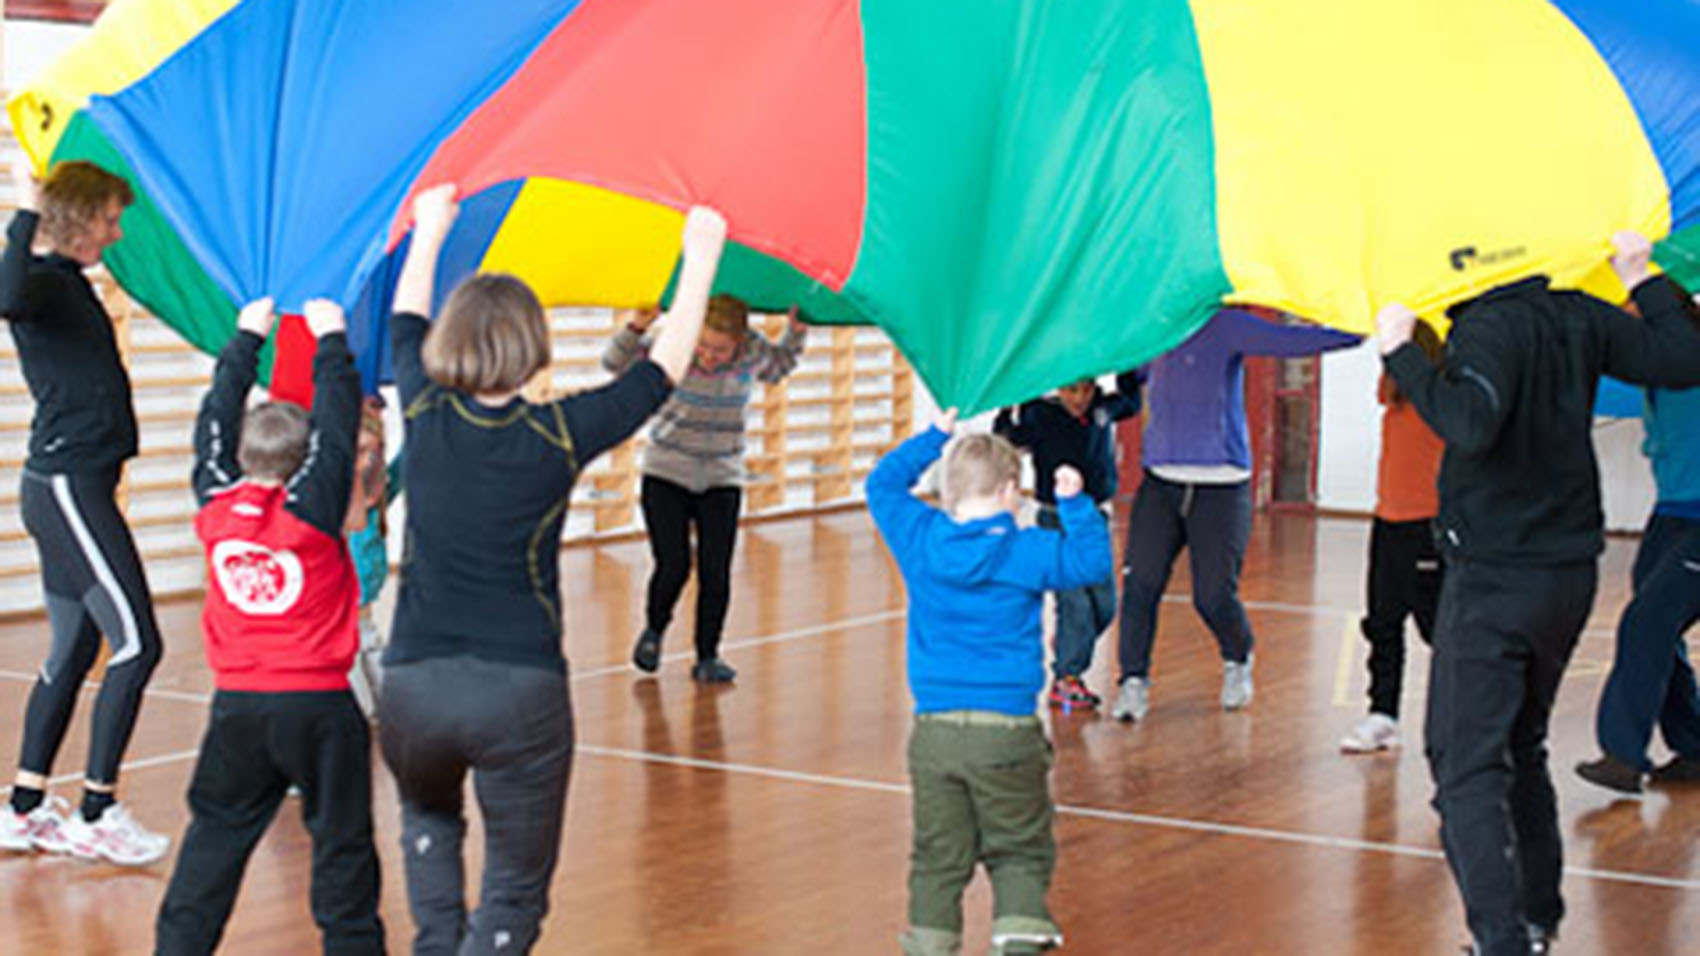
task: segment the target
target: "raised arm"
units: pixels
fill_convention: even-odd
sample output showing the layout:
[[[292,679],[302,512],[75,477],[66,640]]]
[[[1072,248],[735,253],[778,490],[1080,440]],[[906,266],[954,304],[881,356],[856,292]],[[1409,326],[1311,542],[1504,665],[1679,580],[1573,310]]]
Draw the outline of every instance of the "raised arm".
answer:
[[[674,384],[682,381],[688,371],[702,328],[712,287],[726,240],[727,223],[719,213],[709,207],[697,206],[687,213],[683,233],[683,264],[671,307],[663,318],[661,329],[650,348],[650,356]]]
[[[1594,308],[1596,326],[1600,331],[1604,348],[1606,373],[1636,384],[1670,388],[1684,388],[1700,385],[1700,329],[1691,313],[1692,305],[1678,285],[1668,279],[1650,275],[1651,243],[1637,233],[1621,233],[1614,237],[1613,269],[1629,289],[1642,317],[1640,321],[1602,302],[1586,299]]]
[[[34,318],[25,294],[32,245],[39,222],[37,187],[27,162],[20,159],[12,167],[13,180],[18,202],[18,211],[8,227],[6,248],[0,258],[0,316],[13,321],[28,321]]]
[[[1144,378],[1143,372],[1139,370],[1131,370],[1116,374],[1115,378],[1116,392],[1106,396],[1102,399],[1102,406],[1108,413],[1112,420],[1122,420],[1138,414],[1141,408],[1141,388]]]
[[[940,457],[954,427],[956,412],[952,409],[945,412],[936,425],[911,437],[881,458],[866,480],[865,492],[870,513],[890,549],[895,553],[901,552],[919,531],[921,524],[934,510],[913,495],[913,488],[927,469]]]
[[[1061,532],[1047,529],[1027,529],[1018,536],[1009,561],[1000,572],[1015,584],[1052,590],[1066,590],[1090,586],[1111,577],[1114,568],[1107,523],[1083,490],[1083,478],[1075,468],[1065,465],[1057,468],[1053,477]]]
[[[1000,409],[993,421],[993,431],[1018,447],[1029,448],[1035,443],[1039,426],[1038,419],[1041,414],[1041,400],[1030,400],[1019,405]]]
[[[602,358],[603,368],[616,375],[623,373],[648,354],[649,345],[645,338],[649,328],[659,314],[658,310],[650,309],[618,310],[616,317],[619,321],[618,329],[605,348]]]
[[[193,441],[195,457],[190,480],[198,503],[203,505],[215,491],[237,483],[242,476],[237,453],[247,397],[257,376],[258,354],[275,321],[273,302],[269,297],[245,305],[238,316],[236,333],[221,351],[214,369],[212,383],[202,401],[195,423]]]
[[[1495,326],[1465,321],[1454,326],[1442,364],[1437,368],[1410,336],[1418,317],[1406,307],[1395,304],[1382,309],[1376,320],[1386,370],[1401,393],[1411,401],[1424,421],[1450,448],[1471,455],[1491,447],[1510,412],[1510,401],[1516,393],[1519,371],[1516,350],[1502,340],[1502,334]]]
[[[759,381],[770,384],[781,380],[795,369],[806,344],[808,327],[800,320],[797,309],[793,306],[788,315],[787,326],[777,343],[771,342],[762,333],[752,330],[749,336],[749,346],[754,350],[752,354],[752,374]]]
[[[443,245],[458,213],[453,184],[443,184],[425,190],[414,200],[414,224],[409,247],[394,294],[390,327],[393,372],[404,411],[429,384],[420,356],[433,302],[437,266]]]
[[[567,432],[565,445],[570,454],[569,464],[581,471],[597,456],[628,438],[654,414],[671,393],[672,387],[658,365],[645,359],[611,383],[558,400],[554,405]]]
[[[1299,357],[1356,345],[1362,340],[1357,336],[1320,326],[1308,325],[1284,325],[1262,319],[1244,311],[1229,309],[1218,313],[1212,322],[1215,327],[1210,334],[1221,336],[1243,354],[1280,357]]]
[[[287,507],[296,515],[329,535],[340,537],[351,500],[361,412],[360,379],[347,344],[344,310],[331,301],[319,299],[306,302],[303,315],[318,344],[313,364],[314,398],[309,420],[308,452],[304,461],[289,480]]]

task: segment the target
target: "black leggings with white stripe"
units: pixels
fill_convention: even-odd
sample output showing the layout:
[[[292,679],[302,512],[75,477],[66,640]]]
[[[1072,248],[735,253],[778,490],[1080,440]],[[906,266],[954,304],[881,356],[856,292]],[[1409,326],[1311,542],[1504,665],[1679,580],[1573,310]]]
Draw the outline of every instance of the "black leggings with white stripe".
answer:
[[[20,770],[49,776],[86,675],[96,658],[103,633],[113,649],[95,705],[86,775],[93,784],[114,784],[137,717],[143,691],[161,655],[161,641],[146,578],[132,535],[115,502],[118,470],[88,474],[43,474],[25,471],[20,499],[25,526],[36,543],[52,636],[50,650],[30,694],[25,715]]]

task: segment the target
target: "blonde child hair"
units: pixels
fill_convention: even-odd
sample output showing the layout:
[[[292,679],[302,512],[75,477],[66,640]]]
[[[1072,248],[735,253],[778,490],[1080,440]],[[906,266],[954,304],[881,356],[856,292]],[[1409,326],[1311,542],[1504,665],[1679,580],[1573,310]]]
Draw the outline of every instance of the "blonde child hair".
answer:
[[[941,497],[947,511],[954,511],[958,503],[967,498],[990,496],[999,492],[1007,483],[1020,481],[1020,455],[1015,446],[1001,436],[988,433],[975,433],[962,436],[952,443],[944,457],[941,479]]]

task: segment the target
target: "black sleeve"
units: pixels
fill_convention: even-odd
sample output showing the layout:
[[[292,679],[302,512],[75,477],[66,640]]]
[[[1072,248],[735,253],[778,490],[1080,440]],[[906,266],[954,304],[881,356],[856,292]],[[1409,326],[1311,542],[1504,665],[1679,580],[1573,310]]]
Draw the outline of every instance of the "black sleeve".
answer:
[[[576,467],[582,471],[597,455],[619,444],[640,428],[671,394],[672,387],[660,365],[647,358],[638,361],[626,372],[607,385],[572,395],[553,403],[564,419],[573,450]]]
[[[1613,376],[1636,384],[1668,388],[1685,388],[1700,385],[1700,329],[1690,317],[1688,304],[1680,288],[1667,278],[1655,277],[1639,284],[1632,294],[1642,317],[1639,321],[1616,308],[1587,296],[1577,297],[1593,308],[1595,327],[1600,330],[1604,351],[1604,370]]]
[[[1115,375],[1116,393],[1105,397],[1104,404],[1113,420],[1120,420],[1137,415],[1141,408],[1141,386],[1143,378],[1137,371],[1126,371]]]
[[[31,258],[31,247],[39,219],[37,212],[19,211],[11,222],[7,230],[7,242],[4,252],[0,257],[0,316],[13,321],[28,321],[34,318],[26,292]]]
[[[1385,367],[1402,393],[1408,396],[1421,417],[1448,447],[1470,455],[1491,448],[1510,412],[1510,403],[1517,392],[1520,365],[1518,351],[1495,325],[1475,320],[1455,324],[1441,367],[1433,365],[1414,342],[1408,342],[1384,358]]]
[[[238,331],[221,351],[214,369],[212,383],[202,401],[195,424],[193,441],[195,456],[191,481],[198,503],[204,505],[213,491],[236,483],[242,476],[237,456],[242,418],[245,412],[246,400],[257,374],[258,356],[263,340],[252,332]]]
[[[343,333],[326,334],[318,340],[313,369],[314,394],[306,459],[287,483],[287,508],[299,518],[332,536],[340,537],[352,496],[354,461],[361,415],[360,379]]]
[[[416,313],[393,313],[390,318],[390,334],[392,354],[392,368],[401,406],[404,412],[430,384],[422,363],[421,352],[424,339],[429,330],[429,321]]]
[[[1045,403],[1041,400],[1030,400],[1013,409],[1007,408],[1001,411],[994,421],[994,431],[1018,447],[1031,448],[1042,430],[1040,420],[1045,413]]]

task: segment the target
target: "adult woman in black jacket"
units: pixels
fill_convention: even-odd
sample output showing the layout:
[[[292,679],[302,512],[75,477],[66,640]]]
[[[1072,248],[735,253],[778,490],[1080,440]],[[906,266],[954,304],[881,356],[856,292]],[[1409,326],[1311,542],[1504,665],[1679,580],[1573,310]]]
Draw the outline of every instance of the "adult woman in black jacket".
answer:
[[[0,265],[0,315],[7,319],[35,406],[21,491],[22,518],[38,549],[52,640],[27,704],[17,778],[9,806],[0,811],[0,847],[16,850],[41,849],[130,865],[148,864],[164,856],[170,840],[142,829],[115,798],[118,767],[135,724],[144,688],[161,655],[161,642],[143,566],[115,497],[124,461],[136,455],[137,429],[130,387],[110,318],[83,272],[99,263],[104,250],[121,238],[120,215],[134,198],[126,181],[84,161],[57,165],[38,189],[25,168],[16,173],[20,204]],[[112,650],[94,710],[81,812],[65,814],[62,800],[46,798],[47,780],[85,676],[96,658],[103,633]],[[42,255],[35,255],[38,227],[46,240]]]

